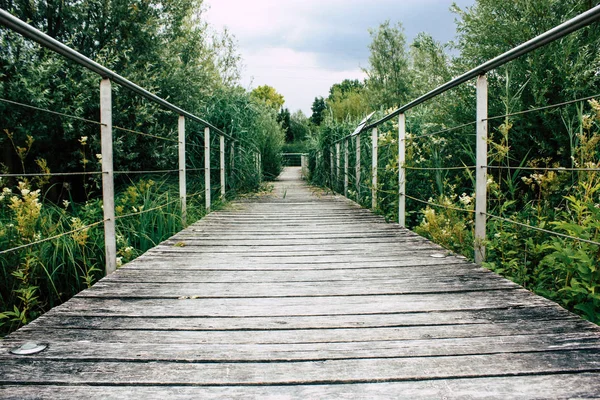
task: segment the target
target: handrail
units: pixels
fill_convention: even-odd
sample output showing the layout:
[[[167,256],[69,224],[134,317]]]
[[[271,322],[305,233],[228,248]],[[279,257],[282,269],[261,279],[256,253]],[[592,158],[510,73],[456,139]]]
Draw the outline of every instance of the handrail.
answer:
[[[487,212],[487,172],[489,168],[496,168],[488,164],[488,121],[571,104],[597,97],[589,96],[499,116],[488,117],[488,90],[487,73],[515,59],[542,47],[592,23],[600,20],[600,4],[579,15],[515,47],[455,78],[402,106],[376,121],[363,127],[361,125],[352,133],[330,143],[328,151],[330,171],[325,171],[329,176],[329,185],[334,191],[341,187],[342,170],[341,165],[341,142],[345,143],[343,170],[344,186],[344,195],[348,197],[348,183],[349,173],[348,156],[350,139],[355,137],[356,143],[355,148],[356,190],[360,196],[361,180],[361,146],[360,133],[371,130],[371,174],[372,182],[369,187],[371,191],[371,207],[375,210],[378,206],[377,193],[385,191],[378,188],[378,140],[378,125],[398,116],[398,191],[391,194],[398,194],[398,222],[402,227],[406,227],[406,202],[407,198],[433,206],[456,209],[411,197],[406,192],[406,171],[410,169],[431,170],[453,170],[468,169],[475,170],[475,209],[467,211],[475,215],[474,256],[476,263],[481,264],[485,259],[486,224],[488,218],[502,219]],[[407,135],[406,126],[406,111],[449,90],[476,78],[476,117],[475,121],[415,137]],[[441,133],[466,127],[474,124],[476,166],[428,168],[418,168],[406,165],[406,142],[417,138]],[[594,241],[544,230],[558,236],[593,244],[600,244]],[[542,170],[584,170],[595,171],[597,168],[538,168]],[[325,161],[325,156],[318,151],[316,156],[317,160]],[[542,230],[525,224],[519,224],[537,230]],[[508,222],[514,221],[503,219]]]
[[[0,8],[0,24],[17,32],[26,37],[58,53],[84,67],[98,74],[103,78],[107,78],[132,91],[174,112],[204,125],[233,141],[239,141],[237,139],[219,129],[203,119],[193,114],[178,107],[134,83],[111,70],[94,61],[73,49],[60,42]]]
[[[416,99],[402,106],[378,120],[364,127],[361,132],[371,129],[418,105],[455,87],[501,66],[521,56],[537,49],[549,43],[559,39],[600,19],[600,4],[587,11],[510,50],[480,65],[452,80],[436,88]],[[349,135],[340,140],[348,139]]]

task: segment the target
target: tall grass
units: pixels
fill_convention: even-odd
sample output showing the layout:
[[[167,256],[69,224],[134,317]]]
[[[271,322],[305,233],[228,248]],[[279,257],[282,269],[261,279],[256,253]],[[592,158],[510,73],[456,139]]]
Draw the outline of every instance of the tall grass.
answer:
[[[5,334],[27,323],[52,307],[62,303],[81,290],[90,286],[104,275],[104,239],[102,221],[102,202],[96,198],[80,204],[65,201],[59,206],[40,197],[41,191],[31,181],[20,180],[16,189],[3,186],[0,198],[0,251],[35,242],[45,238],[60,237],[21,250],[3,254],[0,259],[0,334]],[[125,185],[119,192],[115,201],[116,208],[117,262],[119,266],[130,261],[183,228],[177,181],[163,177],[156,180],[145,178]],[[194,221],[204,216],[203,186],[191,184],[188,202],[188,221]],[[220,204],[217,200],[212,209],[218,208]]]

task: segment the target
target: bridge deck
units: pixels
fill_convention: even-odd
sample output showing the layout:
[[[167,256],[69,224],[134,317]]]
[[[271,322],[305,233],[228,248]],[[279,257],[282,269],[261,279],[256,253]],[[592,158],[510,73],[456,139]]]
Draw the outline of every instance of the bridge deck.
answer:
[[[459,257],[433,258],[431,254],[444,252],[440,247],[337,196],[328,195],[309,189],[298,180],[298,169],[289,168],[277,183],[274,195],[234,203],[226,210],[215,212],[7,338],[0,346],[0,398],[161,398],[165,399],[231,397],[304,398],[555,398],[600,397],[600,330],[552,303]],[[34,356],[12,356],[7,351],[25,341],[48,342],[49,348]]]

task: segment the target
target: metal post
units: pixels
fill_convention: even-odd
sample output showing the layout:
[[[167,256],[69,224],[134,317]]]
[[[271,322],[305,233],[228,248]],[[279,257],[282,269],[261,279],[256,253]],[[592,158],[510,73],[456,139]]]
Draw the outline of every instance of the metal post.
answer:
[[[331,147],[329,148],[330,158],[330,188],[335,191],[334,182],[334,157],[333,152]]]
[[[340,142],[338,142],[335,144],[336,154],[336,179],[335,184],[336,188],[338,187],[340,179]]]
[[[262,178],[263,180],[262,173],[263,173],[262,168],[262,156],[260,152],[258,152],[257,155],[257,165],[259,180],[260,183],[262,183]]]
[[[373,210],[377,208],[377,195],[378,175],[377,177],[378,171],[378,133],[377,128],[373,128],[372,133],[372,208]]]
[[[226,194],[225,185],[225,137],[222,135],[220,135],[220,174],[221,194],[221,198],[224,199]]]
[[[110,274],[116,270],[116,245],[115,222],[114,187],[113,158],[112,119],[112,106],[111,83],[110,79],[102,79],[100,86],[100,112],[101,132],[102,175],[103,208],[104,222],[105,250],[105,269],[106,275]]]
[[[487,118],[488,116],[488,87],[486,75],[480,75],[477,80],[477,107],[476,116],[477,121],[476,140],[476,192],[475,241],[474,245],[475,251],[475,262],[480,265],[485,259],[486,222],[487,202],[487,150],[488,128]]]
[[[304,180],[308,175],[308,155],[306,154],[301,154],[301,175]]]
[[[348,152],[349,148],[348,139],[345,139],[344,142],[344,196],[348,197],[348,184],[349,176],[348,178],[349,168],[349,156]]]
[[[235,142],[232,141],[231,143],[230,156],[230,165],[232,174],[235,168]]]
[[[405,204],[406,196],[406,172],[405,168],[406,148],[406,123],[405,114],[401,113],[399,117],[398,151],[399,181],[399,225],[402,227],[406,227],[406,209]]]
[[[356,163],[355,167],[356,171],[355,170],[356,176],[356,183],[357,199],[360,199],[361,183],[360,181],[361,177],[361,142],[360,135],[356,135]]]
[[[210,212],[211,206],[211,180],[210,173],[211,175],[210,164],[210,128],[205,126],[204,135],[204,150],[205,166],[204,170],[205,174],[205,207],[207,212]]]
[[[178,139],[179,144],[178,148],[179,168],[179,190],[181,205],[181,211],[182,223],[185,228],[187,225],[187,212],[186,201],[187,197],[186,188],[186,160],[185,137],[185,117],[180,114],[178,122]]]

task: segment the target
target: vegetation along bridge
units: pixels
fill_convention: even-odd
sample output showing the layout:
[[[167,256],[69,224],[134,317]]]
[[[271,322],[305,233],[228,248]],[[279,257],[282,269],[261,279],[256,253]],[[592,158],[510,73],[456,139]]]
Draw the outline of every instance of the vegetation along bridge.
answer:
[[[238,125],[212,124],[141,87],[0,9],[0,24],[84,68],[80,80],[89,80],[90,71],[101,77],[99,115],[83,116],[3,98],[3,106],[69,120],[61,132],[91,132],[78,138],[83,170],[52,173],[44,160],[35,161],[43,172],[34,175],[25,171],[33,139],[20,146],[14,133],[6,131],[23,168],[0,176],[16,183],[1,194],[18,220],[11,226],[1,226],[0,273],[15,295],[14,308],[0,312],[0,320],[21,326],[0,341],[0,398],[321,398],[599,398],[600,390],[600,327],[480,266],[486,257],[489,218],[591,246],[600,245],[596,236],[559,232],[494,215],[488,208],[488,120],[488,90],[487,75],[504,64],[589,25],[600,17],[600,5],[505,53],[371,123],[367,118],[353,134],[325,141],[296,167],[286,167],[267,191],[260,183],[275,155],[269,153],[269,138],[250,131],[256,121],[265,132],[271,118],[249,106],[236,108],[254,112],[250,125]],[[476,131],[473,173],[475,209],[420,200],[408,194],[406,112],[466,82],[475,93],[476,122],[460,125]],[[474,216],[474,263],[407,229],[406,199]],[[98,188],[103,201],[85,193],[86,202],[76,209],[58,192],[52,200],[64,207],[50,207],[38,197],[50,178],[78,176],[85,191]],[[393,171],[396,184],[391,191],[382,187],[379,143],[387,123],[397,129],[395,166],[383,171]],[[399,223],[393,223],[347,198],[353,197],[381,213],[380,196],[391,194]],[[123,144],[133,134],[146,140],[139,163],[127,164]],[[153,125],[163,127],[163,135],[143,123],[124,125],[147,102],[152,105]],[[122,178],[159,173],[176,175],[173,191],[155,192],[170,183]],[[153,154],[160,149],[178,161],[176,169],[154,164]],[[66,302],[64,278],[88,287]],[[600,164],[587,163],[570,169],[583,177],[595,176]],[[90,168],[88,142],[96,132],[97,170]],[[60,304],[33,320],[43,294],[45,305]],[[597,258],[597,246],[593,251],[573,253],[580,260]],[[308,185],[303,175],[329,185],[331,190]],[[596,211],[595,206],[578,208],[582,217]],[[597,293],[582,311],[594,312]],[[43,54],[32,44],[19,50]],[[133,241],[145,253],[136,259]],[[124,106],[131,95],[137,107]],[[237,195],[247,189],[256,189],[249,195]],[[105,272],[94,267],[105,263]],[[50,257],[61,260],[54,267]],[[113,132],[124,134],[115,141]],[[0,290],[4,300],[6,282]]]

